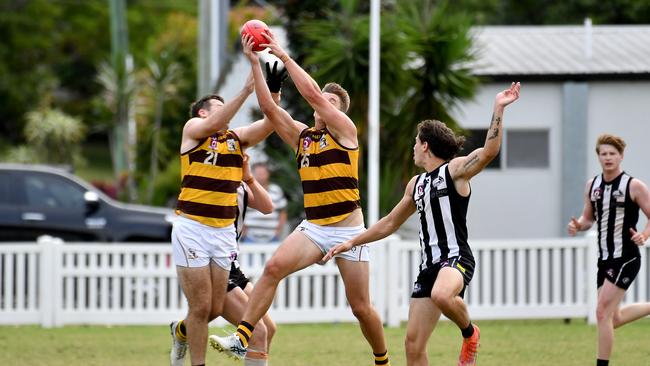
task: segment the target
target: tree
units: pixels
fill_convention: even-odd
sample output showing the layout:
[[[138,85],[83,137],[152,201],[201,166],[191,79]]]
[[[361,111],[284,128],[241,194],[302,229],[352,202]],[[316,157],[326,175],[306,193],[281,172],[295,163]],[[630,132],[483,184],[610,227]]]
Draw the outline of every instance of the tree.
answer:
[[[146,202],[151,205],[154,193],[154,183],[157,176],[160,163],[159,158],[159,153],[161,136],[161,129],[165,102],[173,97],[177,94],[181,76],[180,65],[175,62],[169,62],[164,53],[159,61],[150,60],[148,69],[148,73],[145,78],[146,85],[151,89],[149,101],[151,110],[153,108],[153,126],[151,129],[151,146],[149,175],[147,181],[147,185]]]
[[[471,57],[468,18],[456,12],[450,12],[446,2],[427,0],[402,0],[395,6],[387,5],[382,9],[381,30],[381,92],[381,207],[384,212],[398,200],[408,177],[414,173],[411,152],[416,124],[423,119],[441,119],[455,128],[455,122],[448,112],[458,101],[472,97],[478,82],[464,65]],[[340,0],[334,6],[307,10],[318,13],[318,17],[292,15],[295,31],[290,36],[292,53],[305,56],[302,64],[321,85],[329,81],[336,81],[348,90],[352,101],[349,115],[357,124],[361,148],[366,147],[368,65],[369,49],[369,22],[367,2],[355,0]],[[360,168],[361,182],[365,182],[365,163]]]
[[[12,149],[9,153],[7,160],[22,163],[39,163],[59,165],[81,164],[83,160],[80,154],[79,144],[85,137],[85,128],[80,119],[68,115],[59,110],[46,108],[28,112],[26,116],[27,122],[23,131],[25,139],[27,143]]]

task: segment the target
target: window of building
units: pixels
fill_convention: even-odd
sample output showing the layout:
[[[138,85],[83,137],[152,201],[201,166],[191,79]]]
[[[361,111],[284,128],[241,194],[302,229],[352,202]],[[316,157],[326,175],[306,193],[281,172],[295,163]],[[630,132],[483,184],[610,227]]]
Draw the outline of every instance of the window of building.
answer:
[[[511,168],[548,168],[550,163],[549,152],[549,130],[506,130],[506,167]]]

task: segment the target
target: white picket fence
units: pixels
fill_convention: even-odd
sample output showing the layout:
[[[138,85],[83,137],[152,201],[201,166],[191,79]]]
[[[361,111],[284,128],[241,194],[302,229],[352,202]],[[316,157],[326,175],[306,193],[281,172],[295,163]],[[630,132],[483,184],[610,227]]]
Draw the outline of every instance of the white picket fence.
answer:
[[[185,315],[187,305],[177,280],[169,244],[109,244],[63,243],[57,239],[47,238],[37,243],[0,245],[0,324],[40,324],[45,327],[60,326],[67,324],[163,324]],[[472,319],[563,318],[586,317],[593,323],[595,308],[595,275],[597,247],[592,237],[572,239],[473,241],[472,245],[477,264],[473,280],[465,295]],[[346,301],[344,288],[335,265],[331,262],[323,266],[314,265],[291,276],[280,283],[270,314],[279,323],[355,321]],[[393,237],[371,246],[371,295],[374,304],[388,325],[394,326],[407,319],[409,299],[420,258],[418,243]],[[262,273],[264,263],[275,250],[275,245],[251,245],[242,247],[241,262],[245,273],[254,279]],[[647,301],[650,281],[648,266],[643,260],[640,274],[625,298],[627,302]]]

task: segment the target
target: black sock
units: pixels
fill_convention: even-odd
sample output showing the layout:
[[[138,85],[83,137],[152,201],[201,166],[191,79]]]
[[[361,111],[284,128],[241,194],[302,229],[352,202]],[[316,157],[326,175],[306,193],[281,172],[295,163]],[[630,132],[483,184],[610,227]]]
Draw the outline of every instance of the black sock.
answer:
[[[471,322],[470,322],[467,328],[463,329],[461,329],[462,336],[465,338],[467,338],[471,337],[474,333],[474,328]]]
[[[609,360],[607,360],[597,359],[597,361],[596,366],[608,366],[609,364]]]

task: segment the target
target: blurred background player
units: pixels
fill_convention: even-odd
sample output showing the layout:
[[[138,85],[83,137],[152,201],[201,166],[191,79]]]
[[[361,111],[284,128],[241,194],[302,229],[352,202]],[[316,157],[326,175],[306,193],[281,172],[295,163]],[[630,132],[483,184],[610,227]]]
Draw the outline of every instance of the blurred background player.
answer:
[[[277,185],[270,182],[270,177],[271,173],[268,166],[265,162],[252,164],[252,173],[255,178],[269,194],[273,202],[274,210],[269,214],[262,213],[255,209],[249,209],[244,220],[243,237],[242,242],[247,243],[262,243],[279,242],[282,238],[287,219],[287,213],[286,208],[287,202],[283,190]],[[267,74],[274,72],[267,67]]]
[[[235,334],[228,337],[210,336],[212,346],[238,358],[245,354],[249,339],[258,321],[267,311],[272,303],[278,283],[290,274],[320,261],[329,248],[350,238],[365,230],[360,203],[358,180],[358,143],[356,126],[345,113],[349,106],[349,96],[342,87],[334,83],[327,84],[321,91],[317,83],[297,64],[293,61],[271,36],[266,36],[271,53],[281,59],[298,90],[314,110],[315,127],[311,128],[293,119],[286,111],[273,102],[268,88],[264,81],[258,57],[252,50],[253,42],[245,35],[242,40],[245,52],[252,65],[259,104],[264,114],[272,121],[279,136],[296,151],[296,158],[303,187],[306,219],[283,241],[266,265],[263,273],[252,293],[244,315]],[[368,248],[360,247],[339,255],[336,261],[345,287],[347,299],[366,339],[372,348],[376,365],[390,365],[380,317],[370,302],[369,287]]]
[[[408,183],[403,197],[390,213],[363,233],[331,249],[322,260],[327,260],[354,247],[379,240],[395,232],[412,213],[418,212],[420,225],[419,229],[421,252],[420,272],[415,283],[409,308],[409,316],[405,343],[408,366],[429,366],[426,348],[427,342],[442,313],[459,327],[464,338],[457,366],[475,365],[478,353],[480,334],[479,328],[471,323],[466,304],[463,300],[464,291],[472,279],[475,263],[468,241],[466,218],[471,192],[469,180],[482,171],[497,155],[500,149],[503,130],[502,119],[505,107],[519,98],[520,85],[513,83],[509,89],[497,94],[490,126],[484,146],[473,151],[467,156],[455,157],[462,147],[465,138],[456,135],[441,121],[427,120],[419,123],[413,151],[415,165],[424,168],[425,172],[412,178]]]
[[[578,219],[572,218],[568,225],[568,232],[572,237],[579,231],[588,230],[596,221],[598,234],[599,254],[597,278],[598,296],[596,313],[598,326],[598,345],[597,366],[607,366],[613,347],[614,335],[613,329],[633,321],[650,315],[650,303],[633,304],[621,307],[619,306],[627,290],[635,279],[640,269],[641,261],[639,246],[642,246],[650,235],[650,220],[642,231],[637,232],[636,227],[640,208],[649,220],[650,218],[650,193],[646,184],[624,172],[621,167],[626,145],[622,138],[608,134],[603,134],[597,138],[596,151],[603,172],[587,182],[584,197],[584,206],[582,214]]]

